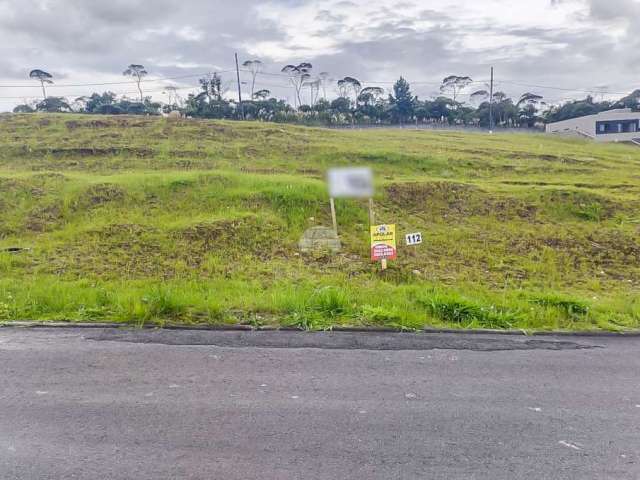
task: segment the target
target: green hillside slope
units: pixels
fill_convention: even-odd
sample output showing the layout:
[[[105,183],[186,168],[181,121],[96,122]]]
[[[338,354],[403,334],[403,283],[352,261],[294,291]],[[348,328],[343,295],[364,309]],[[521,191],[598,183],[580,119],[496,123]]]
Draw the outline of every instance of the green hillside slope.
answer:
[[[337,325],[389,325],[406,328],[433,326],[544,329],[639,328],[640,244],[640,148],[621,145],[604,146],[537,135],[491,135],[403,130],[331,131],[279,125],[133,117],[25,115],[0,117],[0,320],[43,319],[169,323],[242,323],[326,328]],[[300,254],[296,245],[306,228],[331,224],[324,177],[327,167],[338,165],[370,165],[379,181],[376,202],[378,221],[398,224],[400,233],[422,231],[426,242],[421,247],[400,247],[399,258],[385,273],[368,260],[368,215],[364,201],[337,201],[342,253]],[[16,247],[30,249],[17,254],[4,251]]]

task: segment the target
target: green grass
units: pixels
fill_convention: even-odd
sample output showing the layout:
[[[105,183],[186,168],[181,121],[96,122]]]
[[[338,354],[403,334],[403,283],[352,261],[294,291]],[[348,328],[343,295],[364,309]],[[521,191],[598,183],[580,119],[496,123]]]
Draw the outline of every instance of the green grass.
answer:
[[[19,115],[0,118],[0,321],[25,320],[113,321],[140,324],[219,324],[284,325],[323,330],[336,326],[390,326],[409,330],[423,327],[622,330],[640,327],[639,273],[640,183],[640,149],[631,146],[608,145],[536,135],[493,135],[397,130],[343,132],[268,124],[191,120],[169,121],[157,118],[59,115]],[[337,210],[343,250],[340,254],[300,254],[296,243],[307,228],[331,223],[323,176],[327,168],[337,165],[371,165],[377,177],[376,215],[381,222],[398,223],[399,234],[422,230],[425,243],[418,247],[400,247],[399,258],[385,273],[368,261],[368,215],[365,202],[339,200]],[[1,251],[11,246],[31,249],[15,255]]]

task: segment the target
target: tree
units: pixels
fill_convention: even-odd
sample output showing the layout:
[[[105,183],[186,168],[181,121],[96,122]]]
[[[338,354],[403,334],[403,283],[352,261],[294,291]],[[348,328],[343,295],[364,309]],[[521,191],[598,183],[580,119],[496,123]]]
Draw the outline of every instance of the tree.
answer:
[[[71,108],[65,99],[61,97],[48,97],[39,102],[36,106],[36,110],[40,112],[55,113],[66,112],[70,112]]]
[[[215,73],[207,75],[199,79],[200,84],[202,92],[197,96],[200,97],[204,96],[207,97],[209,103],[221,100],[223,95],[222,86],[222,79],[218,74],[214,72]]]
[[[265,100],[271,95],[271,91],[267,89],[261,89],[253,94],[253,96],[252,96],[254,100]]]
[[[558,106],[553,106],[546,111],[544,115],[545,121],[550,122],[555,122],[583,116],[596,114],[603,111],[613,108],[615,105],[607,101],[601,102],[595,102],[592,96],[588,96],[585,99],[570,101]]]
[[[47,96],[46,93],[45,84],[53,84],[53,76],[49,73],[45,71],[38,69],[33,69],[29,74],[30,79],[36,79],[40,81],[43,94],[43,100],[46,100]]]
[[[383,101],[384,89],[377,87],[367,87],[362,89],[357,99],[356,108],[356,113],[359,118],[377,122],[383,118],[386,108],[385,102]]]
[[[313,68],[312,64],[307,62],[303,62],[297,65],[289,64],[282,68],[281,72],[288,74],[291,83],[295,91],[297,102],[296,107],[302,104],[300,92],[304,84],[311,76],[311,72]]]
[[[496,92],[494,95],[493,104],[492,108],[496,121],[494,125],[501,125],[507,127],[517,125],[519,120],[519,109],[507,95],[503,92]],[[489,102],[486,102],[480,106],[478,114],[482,126],[489,126]]]
[[[83,97],[77,100],[82,100],[84,104],[84,111],[87,113],[97,113],[100,111],[106,111],[110,110],[105,106],[112,106],[116,101],[116,94],[112,92],[105,92],[102,94],[94,93],[88,97]]]
[[[358,94],[357,102],[365,106],[370,106],[374,104],[384,94],[384,90],[380,87],[366,87],[361,90],[359,96]]]
[[[516,104],[516,108],[520,108],[519,118],[530,128],[534,127],[538,117],[537,118],[538,105],[542,103],[543,97],[533,93],[527,92],[522,95]]]
[[[140,96],[140,102],[144,101],[143,92],[141,86],[141,81],[148,73],[143,65],[131,64],[127,68],[123,73],[124,76],[130,76],[135,78]]]
[[[320,72],[318,75],[323,93],[323,99],[325,100],[327,99],[326,90],[326,86],[327,84],[332,82],[334,80],[330,78],[330,74],[327,72]]]
[[[440,122],[452,123],[455,118],[455,111],[459,105],[453,102],[453,100],[447,97],[440,96],[432,100],[423,102],[417,102],[418,104],[415,115],[422,119],[429,119]]]
[[[616,108],[630,108],[637,111],[640,110],[640,89],[637,89],[629,95],[619,100],[616,104]]]
[[[178,88],[172,85],[170,85],[165,87],[164,93],[168,96],[168,104],[170,108],[174,107],[174,106],[179,108],[182,101],[178,93]]]
[[[453,101],[456,102],[457,100],[457,95],[465,88],[473,82],[471,78],[467,76],[461,76],[451,75],[444,79],[440,88],[441,92],[451,91],[453,95]]]
[[[233,118],[237,111],[231,103],[224,99],[222,79],[217,73],[213,73],[204,77],[199,80],[201,92],[196,95],[190,94],[186,101],[186,113],[193,116],[207,118]]]
[[[390,103],[393,115],[396,119],[402,123],[412,117],[414,113],[414,104],[416,99],[411,92],[409,83],[402,77],[393,85],[393,94],[389,96],[389,103]]]
[[[349,91],[353,91],[354,95],[354,98],[357,102],[357,99],[362,89],[362,85],[360,81],[353,77],[346,76],[342,79],[338,80],[337,84],[340,92],[340,96],[347,97],[349,93]]]
[[[541,96],[533,93],[527,92],[522,95],[516,105],[519,107],[524,104],[527,105],[536,105],[542,101],[543,97]]]
[[[307,87],[310,91],[310,98],[311,102],[310,105],[313,106],[316,102],[319,95],[320,88],[321,84],[321,79],[316,79],[312,81],[308,81],[303,84],[303,87]]]
[[[494,92],[493,97],[493,101],[499,103],[506,101],[508,98],[507,94],[503,92],[499,91],[498,92]]]
[[[263,63],[259,60],[246,60],[242,65],[247,69],[248,69],[252,76],[251,91],[251,98],[255,97],[254,96],[255,87],[256,79],[258,75],[262,70]]]
[[[349,98],[340,96],[331,102],[331,109],[338,113],[345,114],[350,113],[351,109],[351,102]]]
[[[479,90],[472,93],[471,92],[470,99],[473,101],[477,101],[482,102],[490,98],[490,93],[486,90]]]
[[[13,113],[33,113],[36,111],[34,107],[33,106],[26,103],[25,104],[21,104],[16,106],[13,110]]]

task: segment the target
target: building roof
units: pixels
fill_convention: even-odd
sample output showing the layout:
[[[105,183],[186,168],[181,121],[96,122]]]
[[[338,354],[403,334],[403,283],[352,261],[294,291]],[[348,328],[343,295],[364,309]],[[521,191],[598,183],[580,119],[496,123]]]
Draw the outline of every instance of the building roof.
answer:
[[[640,119],[640,111],[635,111],[630,108],[622,108],[618,109],[615,109],[603,111],[596,114],[586,115],[548,123],[547,125],[551,125],[574,121],[578,120],[591,119],[597,121],[601,119],[605,120],[609,119],[614,120],[632,120],[637,118]],[[630,115],[632,118],[620,118],[621,115]]]

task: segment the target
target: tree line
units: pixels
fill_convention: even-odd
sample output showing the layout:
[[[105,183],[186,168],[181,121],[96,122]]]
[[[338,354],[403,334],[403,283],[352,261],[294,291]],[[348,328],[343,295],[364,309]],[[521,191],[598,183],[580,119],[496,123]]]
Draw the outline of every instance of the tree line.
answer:
[[[489,86],[466,93],[475,82],[468,76],[452,75],[444,78],[440,86],[440,95],[434,98],[422,100],[413,94],[409,82],[402,77],[397,80],[389,93],[379,86],[367,86],[351,75],[334,80],[328,72],[314,73],[313,65],[307,62],[285,65],[280,72],[289,80],[293,93],[293,105],[272,95],[270,90],[259,88],[263,64],[258,60],[248,60],[243,63],[244,70],[250,74],[250,98],[241,102],[232,99],[230,92],[232,83],[224,81],[217,72],[199,78],[199,91],[182,97],[176,87],[166,86],[163,93],[169,98],[166,102],[153,101],[151,96],[144,96],[143,80],[149,74],[143,65],[131,64],[123,71],[123,75],[131,77],[138,90],[137,99],[118,95],[109,91],[76,98],[71,101],[65,97],[48,96],[46,88],[53,83],[53,76],[46,71],[37,69],[30,72],[30,77],[40,83],[43,95],[41,100],[17,106],[13,112],[20,113],[41,112],[68,112],[98,114],[160,115],[176,112],[189,117],[219,119],[242,119],[314,125],[393,124],[424,123],[504,128],[534,128],[543,124],[592,114],[615,108],[640,108],[640,89],[616,101],[596,101],[591,96],[557,105],[548,105],[543,96],[527,91],[515,100],[502,91],[490,92]],[[463,94],[467,97],[467,102],[459,100]]]

